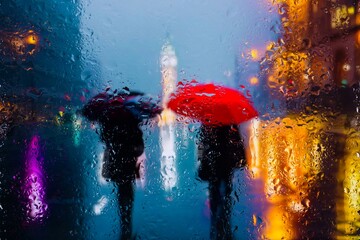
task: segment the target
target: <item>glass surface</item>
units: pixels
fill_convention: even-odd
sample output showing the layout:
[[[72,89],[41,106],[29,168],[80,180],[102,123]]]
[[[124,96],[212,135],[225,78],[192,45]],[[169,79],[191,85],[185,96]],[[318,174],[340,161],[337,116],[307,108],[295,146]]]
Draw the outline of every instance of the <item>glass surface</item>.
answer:
[[[355,0],[225,0],[132,1],[114,0],[0,0],[0,239],[120,239],[186,239],[360,239],[360,88],[360,3]],[[216,88],[202,88],[197,92],[185,92],[183,101],[174,109],[169,102],[179,96],[181,90],[213,83]],[[144,148],[130,148],[138,130],[142,133]],[[129,208],[131,227],[122,220]],[[107,163],[114,160],[116,164],[106,176]],[[82,110],[91,103],[91,109],[92,119]],[[135,188],[132,211],[131,199],[131,186]],[[257,116],[249,114],[251,105],[257,111]],[[131,158],[131,168],[123,162]],[[129,171],[130,181],[123,180]],[[140,176],[134,177],[138,166]],[[240,146],[235,141],[241,136]]]

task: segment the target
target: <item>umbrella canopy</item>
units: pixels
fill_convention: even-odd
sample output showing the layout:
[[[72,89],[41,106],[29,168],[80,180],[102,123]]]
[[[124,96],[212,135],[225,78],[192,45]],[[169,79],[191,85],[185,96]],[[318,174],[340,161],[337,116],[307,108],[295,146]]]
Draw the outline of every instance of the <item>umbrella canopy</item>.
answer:
[[[135,91],[129,91],[126,87],[120,91],[115,90],[114,93],[104,92],[100,93],[95,96],[84,106],[82,110],[82,114],[91,121],[101,121],[105,118],[109,120],[124,120],[133,118],[134,119],[140,121],[154,117],[161,113],[162,109],[155,100],[155,99],[148,96],[141,92]]]
[[[217,85],[211,83],[207,84],[201,84],[194,82],[181,86],[180,85],[170,99],[167,106],[174,111],[179,114],[196,119],[207,125],[226,125],[239,124],[257,116],[258,116],[258,113],[249,100],[241,93],[235,89]]]
[[[156,117],[158,115],[163,111],[162,107],[160,107],[159,102],[150,96],[146,95],[139,95],[127,99],[124,103],[124,107],[132,113],[138,119],[143,120]]]

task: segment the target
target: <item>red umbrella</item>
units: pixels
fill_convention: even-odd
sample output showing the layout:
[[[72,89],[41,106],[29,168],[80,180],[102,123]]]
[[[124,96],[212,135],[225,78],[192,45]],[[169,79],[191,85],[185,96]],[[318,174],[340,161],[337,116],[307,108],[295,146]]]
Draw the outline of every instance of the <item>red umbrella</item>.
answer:
[[[258,113],[249,100],[240,92],[234,89],[222,86],[211,84],[200,84],[193,82],[192,83],[180,86],[170,99],[167,106],[174,111],[179,114],[196,119],[207,125],[225,125],[238,124],[246,121],[259,115]]]

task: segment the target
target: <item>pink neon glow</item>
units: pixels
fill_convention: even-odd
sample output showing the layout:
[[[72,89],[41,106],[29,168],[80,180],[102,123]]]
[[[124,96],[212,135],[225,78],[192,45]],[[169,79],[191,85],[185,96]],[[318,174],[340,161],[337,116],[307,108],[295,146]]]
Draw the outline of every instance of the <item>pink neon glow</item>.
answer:
[[[207,199],[204,204],[204,206],[203,213],[206,218],[210,218],[211,217],[210,204],[210,203],[209,199]]]
[[[40,221],[44,218],[47,211],[47,205],[45,202],[45,197],[44,176],[42,168],[43,159],[41,153],[39,140],[40,140],[39,136],[33,136],[29,145],[26,152],[26,166],[25,191],[27,203],[26,206],[27,214],[27,219],[29,222]]]

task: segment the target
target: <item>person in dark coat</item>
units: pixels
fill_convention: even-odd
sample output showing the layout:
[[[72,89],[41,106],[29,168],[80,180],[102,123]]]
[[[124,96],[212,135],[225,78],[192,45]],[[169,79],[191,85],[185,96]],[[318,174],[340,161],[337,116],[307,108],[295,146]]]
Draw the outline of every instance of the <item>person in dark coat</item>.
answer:
[[[209,195],[211,215],[211,220],[210,239],[232,239],[231,222],[231,210],[232,206],[231,199],[233,173],[236,168],[245,167],[245,152],[242,139],[237,126],[235,125],[219,126],[212,126],[202,125],[199,132],[198,155],[199,164],[198,175],[201,180],[209,182]]]
[[[121,239],[131,239],[132,235],[132,213],[134,198],[134,182],[137,175],[139,178],[139,166],[137,166],[137,159],[144,151],[143,133],[139,126],[140,121],[128,110],[115,104],[114,106],[110,105],[105,107],[101,106],[94,107],[94,104],[103,105],[101,98],[98,103],[90,102],[83,108],[82,113],[84,116],[97,121],[100,125],[100,139],[104,142],[106,147],[104,156],[103,169],[102,173],[103,177],[112,181],[118,186],[118,201],[121,218]],[[97,107],[103,107],[100,115]]]

